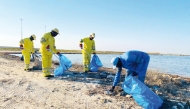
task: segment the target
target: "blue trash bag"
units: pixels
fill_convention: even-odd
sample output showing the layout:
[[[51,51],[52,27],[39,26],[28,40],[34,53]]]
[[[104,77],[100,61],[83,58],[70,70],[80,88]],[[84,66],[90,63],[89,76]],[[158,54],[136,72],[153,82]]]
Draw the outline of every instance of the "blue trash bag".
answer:
[[[123,90],[127,93],[131,94],[137,103],[141,106],[146,109],[158,109],[162,106],[163,100],[151,90],[143,83],[135,77],[134,77],[130,75],[127,78],[126,76],[124,83],[122,85]]]
[[[57,67],[54,71],[54,76],[62,76],[66,70],[67,70],[72,67],[72,63],[71,62],[68,58],[63,55],[60,54],[59,57],[60,64],[59,67]]]
[[[97,72],[99,68],[103,66],[103,65],[99,58],[96,54],[94,54],[90,63],[90,71]]]

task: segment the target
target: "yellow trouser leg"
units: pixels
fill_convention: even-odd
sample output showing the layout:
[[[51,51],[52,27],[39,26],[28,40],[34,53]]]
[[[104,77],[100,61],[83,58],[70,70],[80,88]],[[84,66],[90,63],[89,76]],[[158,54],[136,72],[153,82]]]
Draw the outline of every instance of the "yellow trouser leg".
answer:
[[[30,61],[30,53],[25,53],[23,54],[24,58],[25,68],[25,70],[29,69]]]
[[[84,71],[89,71],[89,67],[90,63],[91,55],[90,53],[88,54],[84,52],[83,53],[83,59]]]
[[[42,54],[42,68],[43,76],[47,76],[51,74],[50,70],[52,63],[52,55],[50,55]]]

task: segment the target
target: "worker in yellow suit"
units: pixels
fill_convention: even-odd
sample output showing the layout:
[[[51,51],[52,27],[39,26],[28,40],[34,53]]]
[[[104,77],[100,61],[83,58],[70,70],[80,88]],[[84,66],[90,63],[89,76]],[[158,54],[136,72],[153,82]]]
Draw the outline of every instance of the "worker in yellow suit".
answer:
[[[41,42],[41,46],[40,51],[42,55],[42,68],[43,76],[46,77],[53,77],[53,75],[51,75],[51,71],[50,71],[52,64],[52,57],[53,53],[55,53],[59,55],[61,53],[57,52],[55,44],[55,40],[54,37],[55,37],[59,34],[59,30],[56,28],[54,29],[50,32],[44,34],[40,41]]]
[[[96,54],[95,49],[95,41],[93,40],[95,37],[95,33],[92,33],[90,36],[82,39],[81,40],[79,45],[82,50],[83,62],[84,67],[84,71],[85,73],[91,70],[89,70],[89,69],[91,57],[92,52],[94,54]],[[84,44],[84,49],[83,47]]]
[[[29,68],[30,62],[30,58],[31,52],[33,55],[34,51],[33,40],[36,40],[36,36],[34,34],[32,35],[28,38],[21,39],[20,42],[20,49],[22,49],[22,55],[24,56],[24,60],[25,66],[24,70],[27,71],[32,70],[30,69]]]

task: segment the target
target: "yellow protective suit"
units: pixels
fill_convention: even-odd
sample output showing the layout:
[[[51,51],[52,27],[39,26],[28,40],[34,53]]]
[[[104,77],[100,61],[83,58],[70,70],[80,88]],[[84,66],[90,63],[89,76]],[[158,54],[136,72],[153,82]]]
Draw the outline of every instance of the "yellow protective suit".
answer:
[[[91,55],[94,51],[95,53],[95,41],[94,40],[90,40],[90,38],[88,37],[81,39],[80,44],[84,43],[83,44],[84,46],[82,52],[83,59],[84,71],[89,71],[89,67],[91,58]]]
[[[24,49],[22,51],[22,55],[24,56],[25,70],[28,70],[29,69],[30,61],[30,57],[31,53],[34,53],[34,50],[33,41],[30,40],[30,38],[23,38],[25,39],[21,39],[20,44],[21,46],[22,44]]]
[[[55,45],[55,40],[53,36],[52,37],[51,33],[47,33],[45,34],[44,34],[43,38],[42,36],[40,43],[41,41],[41,46],[40,51],[42,55],[42,68],[43,76],[49,76],[51,73],[50,69],[52,65],[52,58],[53,52],[56,53],[57,53],[57,51]],[[45,48],[49,45],[49,51]]]

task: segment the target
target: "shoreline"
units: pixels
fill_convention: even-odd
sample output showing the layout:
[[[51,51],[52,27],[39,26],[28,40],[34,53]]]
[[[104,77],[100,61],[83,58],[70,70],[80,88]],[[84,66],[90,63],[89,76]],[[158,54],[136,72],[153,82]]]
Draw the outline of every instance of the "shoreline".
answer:
[[[0,49],[0,54],[7,54],[5,55],[14,54],[22,54],[21,51],[1,51]],[[190,76],[186,77],[181,75],[175,74],[167,73],[163,71],[157,71],[159,72],[163,72],[161,73],[171,75],[180,76],[186,78],[190,78]],[[63,54],[82,54],[80,53],[60,53]],[[53,63],[57,63],[59,61],[53,61]],[[150,70],[158,70],[156,69],[151,69],[150,67]],[[39,54],[41,53],[36,53]],[[111,68],[111,67],[110,66],[110,68]]]
[[[10,52],[15,51],[12,53],[16,52],[17,53],[21,53],[21,51],[19,47],[6,47],[0,46],[0,52]],[[166,53],[152,52],[148,52],[149,55],[159,55],[163,56],[161,55],[176,56],[190,56],[189,54],[174,54]],[[57,50],[61,52],[59,53],[68,54],[81,54],[82,53],[81,50],[70,50],[58,49]],[[125,52],[115,51],[97,51],[97,54],[121,54]],[[35,50],[39,51],[39,48],[35,48]]]

